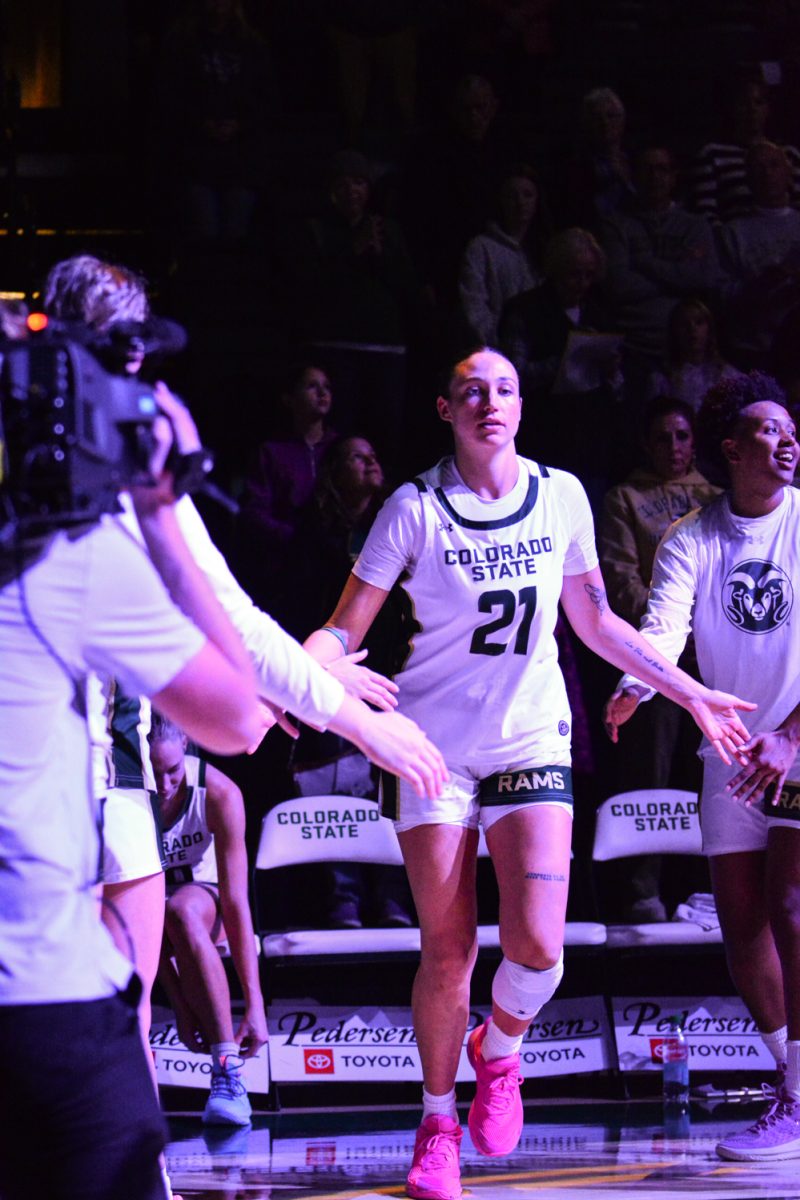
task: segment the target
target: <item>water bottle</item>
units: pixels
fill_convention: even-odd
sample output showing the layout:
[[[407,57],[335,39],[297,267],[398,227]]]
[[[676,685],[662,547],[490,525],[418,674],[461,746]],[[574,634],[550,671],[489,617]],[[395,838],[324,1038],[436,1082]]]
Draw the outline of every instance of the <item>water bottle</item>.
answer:
[[[662,1042],[662,1081],[664,1106],[673,1110],[688,1111],[689,1099],[689,1063],[688,1048],[679,1014],[670,1019],[670,1031]]]

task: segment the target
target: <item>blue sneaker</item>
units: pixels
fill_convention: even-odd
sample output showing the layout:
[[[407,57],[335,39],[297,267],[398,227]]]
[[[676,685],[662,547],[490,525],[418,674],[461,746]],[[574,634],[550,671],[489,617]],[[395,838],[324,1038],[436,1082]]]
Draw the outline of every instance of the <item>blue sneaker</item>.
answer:
[[[229,1053],[221,1067],[213,1067],[210,1094],[203,1115],[203,1123],[242,1126],[250,1124],[252,1115],[251,1105],[244,1085],[241,1080],[242,1059]]]

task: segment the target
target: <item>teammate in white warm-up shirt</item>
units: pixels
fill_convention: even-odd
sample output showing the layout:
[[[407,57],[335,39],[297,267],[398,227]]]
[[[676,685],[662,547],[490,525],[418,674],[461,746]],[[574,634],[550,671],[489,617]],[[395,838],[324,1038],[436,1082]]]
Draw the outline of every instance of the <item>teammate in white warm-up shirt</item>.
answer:
[[[705,742],[699,751],[704,760],[701,825],[731,975],[779,1068],[779,1084],[766,1113],[750,1128],[719,1143],[718,1152],[724,1158],[754,1160],[800,1156],[800,738],[800,646],[794,610],[800,590],[800,495],[791,485],[800,455],[795,430],[780,387],[768,375],[756,374],[722,382],[709,391],[698,416],[698,434],[706,460],[718,459],[730,478],[730,490],[703,509],[687,515],[668,531],[657,552],[643,633],[669,659],[675,661],[692,631],[702,679],[716,688],[744,689],[759,708],[746,718],[753,736],[743,749],[751,761],[743,770],[719,762]],[[647,690],[628,675],[607,704],[606,725],[613,740]]]

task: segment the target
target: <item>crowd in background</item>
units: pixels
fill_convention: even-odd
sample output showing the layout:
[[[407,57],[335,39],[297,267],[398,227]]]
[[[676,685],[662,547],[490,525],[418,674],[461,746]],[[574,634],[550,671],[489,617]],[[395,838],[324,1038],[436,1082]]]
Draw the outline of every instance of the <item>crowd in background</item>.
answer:
[[[468,4],[358,0],[332,5],[243,5],[234,0],[196,0],[194,4],[142,6],[135,44],[138,77],[148,85],[142,194],[151,232],[132,254],[154,282],[156,309],[187,326],[189,348],[154,368],[185,394],[218,461],[217,481],[237,499],[239,515],[204,509],[251,595],[301,640],[327,617],[384,495],[445,449],[434,406],[441,365],[475,345],[496,346],[518,369],[524,403],[519,452],[581,477],[599,528],[602,566],[612,607],[635,624],[643,613],[655,546],[670,522],[717,495],[719,483],[694,453],[693,418],[709,385],[753,367],[775,374],[793,401],[800,383],[800,21],[791,4],[580,3],[576,0],[473,0]],[[626,739],[634,754],[604,745],[599,713],[615,677],[585,659],[564,627],[559,644],[573,711],[578,846],[587,840],[596,803],[618,788],[699,785],[692,735],[679,710],[659,699],[641,708]],[[308,774],[323,769],[328,789],[375,794],[369,766],[336,737],[305,734],[296,747],[278,730],[239,772],[254,829],[265,807],[308,785]],[[658,920],[696,884],[682,878],[670,889],[653,862],[644,862],[613,890],[618,914]],[[407,921],[408,896],[381,888],[362,906],[367,882],[333,875],[326,919],[353,926],[371,911],[394,924]],[[371,636],[369,664],[389,674],[396,658],[401,616],[390,610]]]

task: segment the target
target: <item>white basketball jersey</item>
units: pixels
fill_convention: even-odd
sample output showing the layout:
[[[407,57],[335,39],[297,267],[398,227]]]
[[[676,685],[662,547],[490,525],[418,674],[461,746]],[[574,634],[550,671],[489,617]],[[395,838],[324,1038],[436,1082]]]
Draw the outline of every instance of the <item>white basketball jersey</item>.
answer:
[[[186,779],[186,797],[183,809],[172,827],[162,830],[163,854],[166,864],[166,885],[168,893],[187,883],[194,882],[218,883],[218,879],[213,837],[208,828],[206,813],[205,763],[196,756],[185,755]]]
[[[570,716],[554,635],[564,574],[582,574],[597,565],[592,516],[583,488],[575,477],[519,458],[519,478],[512,492],[498,500],[481,500],[462,480],[451,457],[392,494],[379,514],[353,571],[360,579],[388,591],[398,579],[412,606],[412,632],[408,657],[397,677],[400,711],[416,720],[452,763],[470,764],[511,762],[569,763]]]

